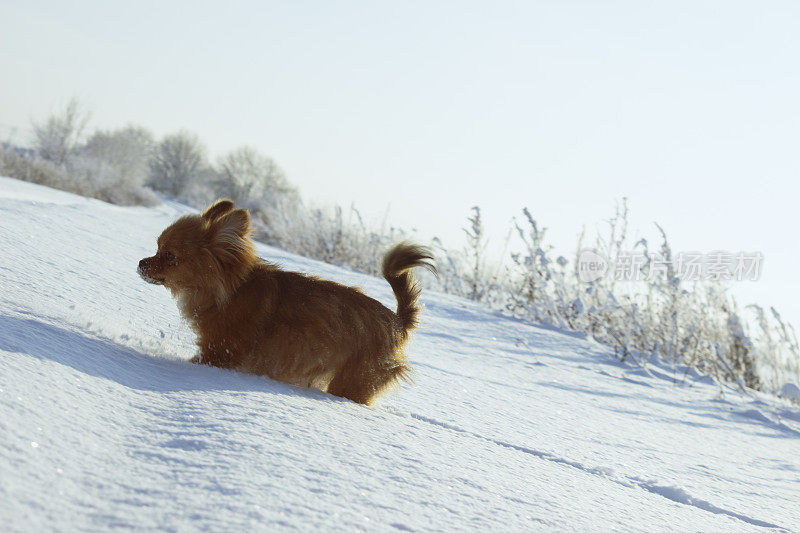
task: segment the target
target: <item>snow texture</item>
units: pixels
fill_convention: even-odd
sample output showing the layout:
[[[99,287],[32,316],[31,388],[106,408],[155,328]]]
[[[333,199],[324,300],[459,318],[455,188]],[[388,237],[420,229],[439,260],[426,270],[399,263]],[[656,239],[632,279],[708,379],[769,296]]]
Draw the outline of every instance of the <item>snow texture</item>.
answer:
[[[170,531],[367,530],[371,531],[532,530],[729,531],[800,530],[800,411],[788,400],[757,394],[722,393],[709,380],[655,365],[646,369],[619,364],[607,349],[580,336],[514,321],[452,296],[426,291],[421,325],[408,350],[416,380],[369,408],[316,391],[296,388],[263,378],[187,363],[194,353],[193,338],[165,288],[148,285],[136,275],[136,262],[154,251],[156,237],[169,222],[189,208],[171,202],[156,208],[120,207],[0,177],[0,517],[4,531],[100,531],[118,527]],[[386,282],[259,245],[260,255],[285,267],[356,285],[393,308],[394,300]]]

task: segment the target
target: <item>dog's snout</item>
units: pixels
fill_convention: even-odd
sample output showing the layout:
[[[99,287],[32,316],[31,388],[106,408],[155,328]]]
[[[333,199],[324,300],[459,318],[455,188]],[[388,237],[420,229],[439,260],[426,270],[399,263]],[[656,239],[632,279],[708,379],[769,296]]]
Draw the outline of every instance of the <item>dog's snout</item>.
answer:
[[[158,285],[162,285],[164,282],[163,278],[156,278],[152,272],[153,266],[152,257],[148,258],[145,258],[139,261],[137,271],[140,276],[146,281],[150,283]]]
[[[141,260],[140,260],[138,264],[137,272],[141,275],[144,275],[147,271],[150,266],[150,262],[149,259],[151,258],[145,258]]]

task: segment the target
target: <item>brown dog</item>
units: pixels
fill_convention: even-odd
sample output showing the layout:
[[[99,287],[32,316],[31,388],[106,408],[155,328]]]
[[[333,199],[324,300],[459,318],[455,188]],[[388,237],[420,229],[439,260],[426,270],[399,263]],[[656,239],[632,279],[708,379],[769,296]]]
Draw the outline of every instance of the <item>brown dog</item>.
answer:
[[[404,243],[396,245],[383,257],[382,272],[394,291],[398,304],[396,314],[357,289],[302,274],[284,271],[259,259],[255,254],[248,211],[235,208],[231,200],[219,200],[200,215],[185,215],[163,231],[159,238],[157,255],[140,260],[137,272],[149,283],[164,285],[176,298],[181,312],[196,333],[200,352],[194,362],[261,375],[298,386],[312,387],[367,405],[399,379],[408,380],[409,367],[403,352],[410,334],[417,324],[419,289],[409,270],[420,265],[436,272],[429,249]]]

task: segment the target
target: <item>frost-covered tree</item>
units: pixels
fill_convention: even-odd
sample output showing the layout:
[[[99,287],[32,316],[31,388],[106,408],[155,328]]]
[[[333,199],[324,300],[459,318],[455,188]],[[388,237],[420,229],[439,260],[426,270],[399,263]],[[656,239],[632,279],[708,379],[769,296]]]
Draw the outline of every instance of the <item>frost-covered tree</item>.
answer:
[[[186,191],[191,181],[198,178],[205,166],[205,148],[197,136],[185,131],[180,132],[165,136],[155,147],[150,163],[150,176],[149,183],[152,188],[173,197],[178,197]]]
[[[149,161],[154,145],[153,135],[147,129],[130,125],[121,129],[109,131],[98,131],[94,133],[80,150],[82,156],[89,157],[103,162],[110,167],[114,174],[113,180],[119,183],[137,187],[143,185],[148,178],[149,170]]]
[[[219,195],[228,197],[238,204],[246,205],[256,208],[267,208],[278,209],[285,206],[294,205],[298,202],[299,196],[296,189],[289,184],[282,170],[273,159],[262,154],[252,147],[243,146],[228,153],[220,158],[217,165],[216,189]]]

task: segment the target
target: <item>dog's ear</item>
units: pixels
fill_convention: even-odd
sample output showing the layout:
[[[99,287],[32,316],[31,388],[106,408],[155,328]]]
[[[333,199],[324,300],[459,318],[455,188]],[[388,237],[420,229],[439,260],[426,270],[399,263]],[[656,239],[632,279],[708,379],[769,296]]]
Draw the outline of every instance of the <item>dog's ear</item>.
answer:
[[[228,199],[220,199],[210,206],[202,213],[201,217],[209,221],[213,221],[231,212],[234,208],[234,202]]]
[[[214,223],[218,228],[218,239],[225,241],[232,241],[238,238],[244,238],[251,232],[250,219],[248,211],[243,209],[237,209],[231,211],[216,219]]]

